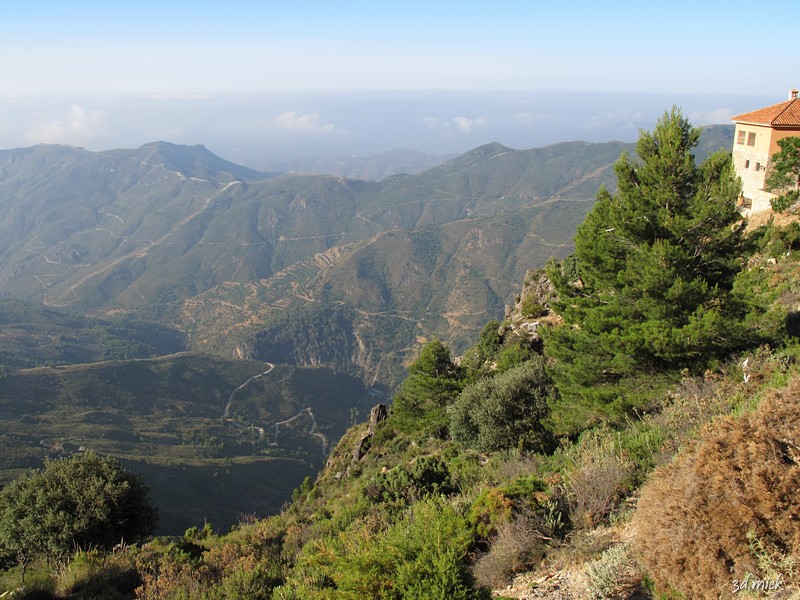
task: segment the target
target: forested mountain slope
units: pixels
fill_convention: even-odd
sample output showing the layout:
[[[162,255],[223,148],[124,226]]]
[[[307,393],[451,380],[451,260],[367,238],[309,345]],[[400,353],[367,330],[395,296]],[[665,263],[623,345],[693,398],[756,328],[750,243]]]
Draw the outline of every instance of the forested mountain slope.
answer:
[[[498,315],[527,269],[570,252],[572,233],[594,200],[598,185],[614,186],[612,162],[630,144],[570,142],[538,149],[514,150],[495,143],[483,146],[415,176],[396,176],[380,182],[348,180],[340,177],[262,174],[222,160],[201,146],[185,147],[158,142],[137,149],[98,152],[48,145],[0,152],[0,293],[79,311],[131,313],[185,330],[191,348],[232,356],[252,356],[253,336],[288,308],[316,303],[345,305],[354,316],[352,326],[360,348],[349,361],[366,380],[396,383],[400,366],[413,353],[417,338],[437,335],[461,348],[485,319]],[[708,139],[724,142],[713,130]]]

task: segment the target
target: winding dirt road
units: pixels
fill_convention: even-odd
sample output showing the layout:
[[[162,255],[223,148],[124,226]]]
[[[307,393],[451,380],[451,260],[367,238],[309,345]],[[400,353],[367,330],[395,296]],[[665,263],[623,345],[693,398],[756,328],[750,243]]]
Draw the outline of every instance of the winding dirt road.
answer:
[[[256,379],[269,374],[275,367],[275,365],[271,363],[265,363],[269,368],[263,372],[251,377],[232,391],[228,399],[222,415],[222,419],[229,420],[230,408],[235,394]]]

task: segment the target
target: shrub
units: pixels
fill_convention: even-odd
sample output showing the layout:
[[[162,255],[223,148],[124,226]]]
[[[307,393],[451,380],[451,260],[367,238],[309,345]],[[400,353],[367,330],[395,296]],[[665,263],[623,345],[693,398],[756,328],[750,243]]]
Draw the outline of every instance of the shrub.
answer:
[[[551,489],[546,482],[534,476],[529,475],[518,477],[504,485],[483,490],[473,501],[469,512],[468,519],[479,538],[487,539],[496,536],[501,528],[516,519],[523,521],[530,526],[531,531],[535,530],[540,538],[551,538],[563,534],[564,526],[562,515],[564,506],[560,494],[560,488]]]
[[[538,301],[536,297],[532,295],[529,295],[522,298],[520,305],[520,310],[523,317],[528,318],[537,318],[546,315],[548,312],[548,308]]]
[[[77,549],[99,548],[108,550],[121,541],[130,542],[142,541],[151,533],[156,521],[156,512],[149,500],[149,491],[144,485],[140,477],[124,471],[117,460],[109,457],[103,458],[89,451],[67,459],[45,462],[45,468],[13,481],[0,492],[0,546],[16,555],[18,561],[23,565],[33,557],[44,557],[50,562],[61,561]]]
[[[435,338],[423,346],[418,357],[408,368],[408,375],[397,394],[394,396],[391,417],[392,425],[402,432],[419,437],[433,436],[446,438],[448,421],[446,409],[458,395],[463,386],[464,370],[453,362],[449,348]]]
[[[469,522],[474,528],[477,535],[482,538],[488,538],[496,534],[500,525],[506,523],[511,519],[513,503],[499,488],[491,488],[482,492],[473,503],[469,515]]]
[[[770,200],[770,204],[773,211],[777,213],[781,213],[788,212],[798,201],[798,193],[793,191],[775,197]]]
[[[500,322],[496,319],[488,322],[484,327],[480,335],[477,346],[481,356],[486,360],[493,358],[501,348],[503,343],[503,337],[500,332]]]
[[[565,484],[571,524],[576,527],[591,528],[598,524],[610,513],[620,496],[629,489],[633,464],[619,451],[610,434],[602,431],[592,431],[584,434],[576,446],[572,464],[567,471]]]
[[[270,598],[273,589],[283,581],[285,564],[281,555],[284,533],[277,519],[267,519],[243,526],[224,537],[215,539],[211,548],[196,556],[185,549],[187,545],[197,547],[187,540],[179,540],[165,544],[159,539],[144,546],[136,555],[137,568],[143,583],[137,590],[137,598],[144,600],[178,600],[200,598],[204,600],[231,599],[253,599]]]
[[[650,419],[632,422],[625,430],[620,433],[619,442],[620,449],[632,463],[634,481],[638,484],[642,483],[647,474],[655,467],[666,438],[664,427]]]
[[[544,357],[537,356],[532,359],[492,379],[478,381],[464,389],[451,408],[450,430],[452,437],[462,445],[484,452],[490,452],[518,447],[540,450],[549,445],[549,436],[542,422],[548,413],[548,402],[554,395],[555,389],[545,370]]]
[[[625,544],[619,544],[609,548],[597,559],[589,563],[586,567],[586,571],[589,584],[586,596],[591,600],[621,599],[630,597],[630,591],[639,585],[641,578],[636,568],[636,564],[631,556],[629,547]]]
[[[497,588],[505,585],[514,574],[525,570],[541,560],[544,555],[546,547],[544,537],[539,529],[537,520],[531,514],[524,514],[511,521],[501,523],[488,551],[477,560],[473,567],[473,572],[477,584],[484,587]]]
[[[495,362],[495,374],[501,374],[516,366],[520,365],[536,356],[537,352],[533,348],[530,343],[522,339],[517,339],[511,338],[511,341],[506,342],[496,355]]]
[[[471,531],[465,519],[442,499],[430,498],[412,505],[396,522],[378,530],[370,522],[362,521],[347,531],[322,541],[303,551],[286,585],[276,591],[275,598],[368,598],[392,600],[399,599],[436,599],[475,600],[489,597],[486,593],[472,589],[472,578],[464,563],[473,540]]]
[[[800,225],[795,220],[784,227],[780,227],[773,225],[766,230],[766,249],[769,255],[775,257],[781,256],[789,252],[798,250],[800,247]]]
[[[52,569],[42,561],[37,561],[27,567],[27,573],[24,579],[24,585],[20,584],[20,578],[21,567],[13,567],[0,574],[0,597],[18,600],[52,600],[57,599],[56,592],[56,577]]]
[[[754,410],[737,418],[729,417],[718,419],[712,428],[706,428],[698,444],[666,467],[656,470],[644,487],[633,520],[635,554],[659,590],[675,589],[688,598],[715,598],[732,593],[733,580],[743,581],[750,573],[757,578],[767,577],[763,556],[773,556],[772,564],[787,564],[800,558],[800,505],[797,501],[797,491],[800,487],[800,406],[796,400],[800,391],[800,380],[781,392],[774,392]],[[760,540],[756,548],[752,539]]]
[[[364,494],[373,502],[380,503],[395,502],[399,500],[405,500],[410,486],[410,478],[408,472],[401,466],[397,466],[384,472],[380,472],[372,477],[364,488]]]
[[[131,558],[125,552],[109,556],[95,552],[79,552],[73,558],[68,565],[60,574],[57,587],[61,594],[75,600],[102,598],[106,600],[122,600],[132,597],[137,587],[141,585],[142,581]]]
[[[401,501],[405,502],[415,500],[431,494],[447,493],[451,491],[450,476],[447,466],[440,458],[431,456],[425,456],[417,459],[407,468],[400,466],[379,473],[372,477],[364,489],[364,494],[374,502],[392,502]]]

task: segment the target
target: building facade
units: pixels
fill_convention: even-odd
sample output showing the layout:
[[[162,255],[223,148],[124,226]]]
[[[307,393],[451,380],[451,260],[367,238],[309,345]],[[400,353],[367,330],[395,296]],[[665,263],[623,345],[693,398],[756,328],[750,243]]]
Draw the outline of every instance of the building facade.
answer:
[[[752,214],[771,210],[770,200],[776,196],[765,189],[765,182],[768,172],[770,157],[779,150],[778,140],[792,136],[800,136],[800,101],[797,89],[792,89],[787,101],[751,112],[735,116],[731,119],[736,123],[732,155],[734,166],[743,183],[742,197],[743,213]]]

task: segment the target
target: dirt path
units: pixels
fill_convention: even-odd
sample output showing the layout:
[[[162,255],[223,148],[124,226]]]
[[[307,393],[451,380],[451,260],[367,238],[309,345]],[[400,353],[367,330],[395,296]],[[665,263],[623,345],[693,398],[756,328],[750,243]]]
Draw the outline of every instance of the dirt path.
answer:
[[[268,366],[267,370],[251,377],[232,391],[228,399],[222,415],[222,418],[226,420],[230,420],[229,413],[230,415],[230,410],[233,399],[236,393],[245,387],[254,380],[270,373],[275,367],[275,365],[271,363],[264,363]]]

